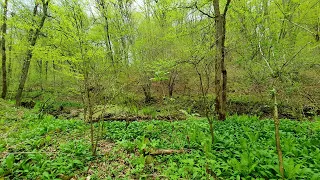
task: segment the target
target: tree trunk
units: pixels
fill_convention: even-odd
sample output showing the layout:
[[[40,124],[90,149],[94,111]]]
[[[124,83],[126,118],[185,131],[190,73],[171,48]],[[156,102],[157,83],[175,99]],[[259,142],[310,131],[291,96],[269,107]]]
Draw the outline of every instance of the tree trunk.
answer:
[[[31,30],[29,32],[29,46],[25,60],[24,60],[22,72],[16,96],[16,106],[20,106],[21,102],[22,94],[28,74],[31,61],[33,54],[33,49],[36,43],[39,36],[41,30],[44,24],[47,17],[47,15],[48,5],[50,0],[44,1],[46,0],[42,0],[43,9],[43,13],[40,21],[39,24],[33,24],[33,27],[36,27],[35,31],[32,27]],[[36,17],[38,13],[38,4],[36,1],[33,12],[33,18],[37,18]]]
[[[151,85],[152,84],[148,83],[142,86],[145,97],[145,103],[151,103],[152,99],[151,92]]]
[[[45,79],[47,83],[48,80],[48,61],[46,61],[45,64]]]
[[[274,90],[273,89],[274,106],[274,115],[275,133],[276,147],[278,155],[279,167],[280,173],[282,177],[283,180],[284,178],[284,172],[283,159],[281,146],[280,139],[280,135],[279,131],[280,127],[280,122],[278,116],[278,111],[276,97],[276,91]]]
[[[42,92],[43,90],[43,71],[42,67],[43,65],[43,61],[42,60],[38,60],[39,74],[39,78],[40,88]]]
[[[175,83],[177,76],[177,72],[175,69],[173,72],[172,70],[168,83],[168,94],[170,98],[174,95],[173,94]]]
[[[103,16],[105,23],[104,27],[106,35],[106,42],[105,42],[108,49],[108,54],[110,59],[112,64],[114,68],[115,66],[115,60],[113,52],[111,39],[110,35],[108,15],[107,8],[108,8],[104,0],[96,0],[101,9],[101,15]]]
[[[8,0],[5,0],[3,10],[3,16],[2,33],[1,46],[2,56],[2,91],[1,98],[5,99],[5,98],[7,94],[8,87],[7,86],[7,76],[6,59],[7,59],[6,54],[6,43],[7,25],[7,10]]]
[[[226,118],[226,111],[227,91],[226,93],[227,87],[227,72],[225,64],[225,47],[226,25],[226,14],[231,0],[228,0],[225,7],[223,14],[221,14],[219,4],[219,0],[214,0],[213,2],[214,10],[215,18],[214,16],[215,22],[215,26],[216,30],[215,34],[216,42],[215,40],[216,47],[215,68],[215,94],[216,92],[215,109],[219,120],[225,120]]]
[[[13,41],[11,36],[10,40],[11,38],[8,48],[8,55],[9,53],[8,62],[8,66],[7,81],[7,88],[9,89],[11,83],[12,75],[12,47]]]
[[[26,59],[24,61],[23,66],[22,73],[19,83],[18,90],[16,96],[16,105],[19,106],[20,106],[21,102],[22,94],[27,77],[29,69],[32,56],[32,50],[28,50]]]

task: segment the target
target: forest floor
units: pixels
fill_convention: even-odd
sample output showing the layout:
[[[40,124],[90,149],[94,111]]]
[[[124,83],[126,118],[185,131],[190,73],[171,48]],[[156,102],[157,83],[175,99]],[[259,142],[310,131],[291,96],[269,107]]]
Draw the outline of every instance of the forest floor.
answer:
[[[33,111],[20,108],[18,109],[0,100],[0,179],[150,179],[250,179],[254,178],[261,179],[279,179],[277,154],[275,148],[273,120],[267,119],[262,120],[254,116],[230,116],[225,122],[215,122],[215,144],[211,144],[207,119],[189,116],[186,121],[162,121],[158,120],[144,121],[136,121],[128,123],[119,121],[105,121],[99,124],[104,128],[98,133],[102,136],[98,143],[97,155],[92,157],[90,139],[90,125],[81,120],[74,119],[64,120],[45,115],[39,119],[39,115]],[[301,121],[281,120],[281,137],[286,179],[318,179],[320,175],[320,118],[315,118],[315,121]],[[98,131],[99,122],[94,127]]]

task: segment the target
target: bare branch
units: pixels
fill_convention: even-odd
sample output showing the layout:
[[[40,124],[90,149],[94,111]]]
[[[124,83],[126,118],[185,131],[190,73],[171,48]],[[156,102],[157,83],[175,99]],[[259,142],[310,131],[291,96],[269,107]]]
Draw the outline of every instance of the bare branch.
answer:
[[[204,15],[205,15],[210,18],[214,18],[215,17],[203,11],[197,6],[197,2],[195,2],[194,7],[200,12]]]
[[[303,26],[302,26],[299,24],[287,19],[283,19],[281,20],[285,20],[291,23],[296,26],[301,28],[315,36],[317,34],[313,32],[307,28]]]
[[[230,2],[231,4],[231,0],[227,0],[227,1],[223,14],[224,17],[226,17],[227,12],[229,8]]]
[[[269,63],[267,59],[266,59],[261,47],[260,40],[259,42],[258,46],[259,44],[259,49],[263,59],[266,63],[272,74],[274,74],[274,72]]]
[[[288,60],[282,65],[281,70],[286,66],[288,65],[290,61],[291,61],[299,55],[301,51],[307,47],[307,45],[311,44],[311,42],[309,42],[305,44],[299,51],[295,53],[293,57]]]

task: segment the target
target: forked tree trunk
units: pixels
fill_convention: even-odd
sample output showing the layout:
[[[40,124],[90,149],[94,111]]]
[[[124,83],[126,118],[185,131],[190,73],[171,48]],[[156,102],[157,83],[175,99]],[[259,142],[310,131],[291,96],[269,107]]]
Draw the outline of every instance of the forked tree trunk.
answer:
[[[39,36],[41,30],[44,25],[45,21],[47,17],[47,14],[49,2],[50,0],[44,1],[46,0],[42,0],[42,4],[43,6],[41,19],[39,23],[40,24],[33,24],[33,26],[29,32],[29,37],[28,42],[29,40],[29,46],[27,52],[26,57],[24,60],[22,72],[16,96],[16,106],[20,106],[21,102],[22,94],[28,74],[32,57],[33,55],[33,49],[36,43]],[[33,12],[33,18],[37,18],[36,17],[38,13],[38,7],[39,5],[37,1],[36,3]],[[36,27],[35,30],[32,28]]]
[[[5,99],[5,96],[6,98],[8,88],[7,83],[7,76],[6,59],[7,61],[6,52],[6,43],[7,25],[7,10],[8,0],[5,0],[3,8],[3,16],[2,33],[1,45],[2,61],[2,91],[1,98]]]

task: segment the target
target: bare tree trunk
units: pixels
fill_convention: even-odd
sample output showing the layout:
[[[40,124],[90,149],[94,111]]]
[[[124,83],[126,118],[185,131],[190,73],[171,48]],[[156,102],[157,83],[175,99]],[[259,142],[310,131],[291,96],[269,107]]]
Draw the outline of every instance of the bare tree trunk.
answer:
[[[23,66],[22,73],[19,83],[18,90],[16,96],[16,105],[19,106],[20,106],[21,102],[21,99],[23,90],[27,77],[30,65],[30,61],[32,57],[32,53],[31,50],[28,50],[26,59],[25,60]]]
[[[177,71],[175,70],[174,69],[171,73],[168,83],[168,92],[170,98],[171,96],[172,98],[173,94],[175,83],[177,76]]]
[[[226,25],[226,14],[228,10],[228,8],[231,2],[231,0],[227,0],[223,14],[220,13],[219,0],[213,0],[214,11],[215,17],[214,16],[215,22],[216,31],[215,33],[216,43],[215,41],[216,47],[215,72],[215,88],[216,94],[215,109],[219,120],[225,120],[226,118],[226,109],[227,91],[226,93],[227,87],[227,71],[225,65],[225,47]]]
[[[87,105],[86,105],[88,113],[87,116],[88,117],[87,122],[91,123],[90,124],[90,139],[92,147],[92,153],[94,157],[96,154],[96,149],[94,141],[94,135],[93,118],[93,105],[91,101],[90,91],[88,75],[88,72],[85,72],[85,76],[84,83],[85,89],[86,101]]]
[[[283,158],[281,146],[280,139],[280,135],[279,131],[280,127],[280,122],[278,116],[278,111],[276,97],[276,92],[274,88],[273,92],[274,106],[274,115],[275,133],[276,147],[278,155],[279,167],[280,173],[282,177],[283,180],[284,178],[284,173]]]
[[[38,60],[39,74],[39,78],[41,91],[43,91],[43,71],[42,67],[43,65],[43,61],[42,60]]]
[[[1,45],[2,57],[2,91],[1,98],[5,99],[5,96],[6,98],[8,88],[7,83],[7,73],[6,60],[7,60],[6,53],[6,43],[7,25],[7,10],[8,0],[5,0],[3,9],[3,16],[2,33]]]
[[[111,60],[113,67],[115,66],[115,62],[114,57],[112,46],[110,34],[109,29],[110,29],[109,26],[109,22],[107,12],[108,11],[107,8],[108,8],[105,2],[105,0],[96,0],[97,4],[100,6],[101,10],[100,11],[102,12],[100,12],[103,17],[104,17],[105,23],[104,30],[105,28],[106,38],[106,45],[108,49],[109,52],[108,53],[109,57]]]
[[[40,21],[39,24],[33,24],[33,28],[31,28],[30,32],[29,33],[29,46],[25,60],[24,60],[22,72],[16,96],[16,106],[20,106],[21,102],[22,94],[28,74],[31,61],[33,54],[33,49],[36,43],[39,36],[41,30],[44,25],[47,15],[48,5],[50,0],[44,1],[46,0],[42,0],[42,2],[43,10],[42,8],[43,13]],[[33,16],[34,19],[37,16],[38,12],[38,7],[39,5],[37,1],[34,7]],[[33,29],[35,26],[36,27],[35,30]]]
[[[7,80],[7,84],[8,90],[11,83],[12,75],[12,42],[13,44],[12,40],[12,36],[10,39],[11,39],[9,44],[8,51],[9,51],[8,54],[9,54],[8,61],[8,72],[7,76],[8,74]]]
[[[45,79],[47,83],[48,80],[48,61],[46,61],[45,64]]]
[[[54,60],[52,65],[53,71],[53,86],[55,90],[56,88],[56,64]]]
[[[151,90],[151,85],[149,82],[147,83],[146,84],[142,86],[145,97],[145,103],[150,103],[152,101]]]

